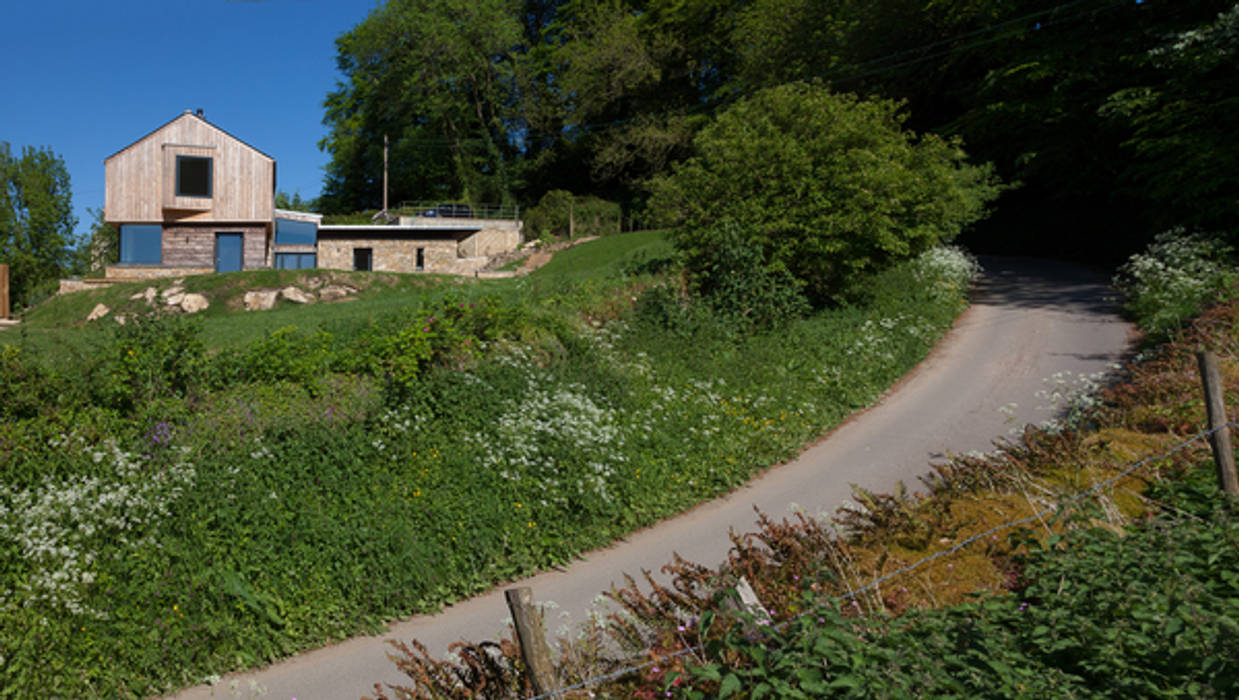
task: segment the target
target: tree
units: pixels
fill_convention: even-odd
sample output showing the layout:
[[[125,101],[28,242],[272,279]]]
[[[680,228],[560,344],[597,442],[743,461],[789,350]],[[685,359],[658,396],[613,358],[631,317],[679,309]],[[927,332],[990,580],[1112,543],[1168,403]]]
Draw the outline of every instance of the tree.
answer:
[[[307,212],[316,212],[319,206],[319,202],[318,198],[310,199],[304,199],[300,194],[298,190],[291,195],[281,190],[275,194],[274,204],[275,208],[285,210]]]
[[[1100,113],[1123,126],[1129,137],[1121,145],[1130,161],[1122,180],[1150,200],[1160,227],[1188,224],[1234,231],[1231,236],[1239,236],[1239,147],[1234,135],[1239,128],[1239,81],[1235,80],[1234,62],[1239,53],[1239,4],[1234,5],[1211,21],[1170,35],[1162,44],[1148,51],[1141,59],[1154,70],[1147,83],[1112,93]]]
[[[28,306],[39,290],[62,275],[72,263],[76,217],[72,214],[70,179],[64,161],[48,148],[22,147],[20,158],[14,155],[8,142],[0,142],[0,262],[10,265],[10,296],[19,304]]]
[[[331,132],[319,145],[331,155],[321,202],[326,214],[377,208],[382,199],[382,152],[384,135],[390,138],[391,158],[390,186],[393,199],[456,199],[499,202],[508,200],[519,179],[517,152],[518,124],[513,113],[512,51],[521,44],[522,29],[516,0],[391,0],[337,40],[337,63],[346,80],[327,96],[325,122]]]
[[[84,240],[80,241],[75,253],[73,268],[74,274],[82,274],[99,270],[110,264],[117,263],[119,251],[119,232],[115,227],[105,221],[103,208],[87,208],[92,220],[90,230]]]
[[[898,102],[860,100],[854,96],[836,94],[815,83],[797,83],[764,90],[731,106],[695,138],[695,156],[651,181],[651,207],[670,216],[671,237],[691,273],[704,280],[714,250],[728,231],[740,231],[750,251],[752,264],[765,266],[771,273],[788,272],[816,304],[842,299],[856,280],[949,239],[986,214],[986,206],[1001,189],[988,166],[969,165],[959,142],[903,131]]]

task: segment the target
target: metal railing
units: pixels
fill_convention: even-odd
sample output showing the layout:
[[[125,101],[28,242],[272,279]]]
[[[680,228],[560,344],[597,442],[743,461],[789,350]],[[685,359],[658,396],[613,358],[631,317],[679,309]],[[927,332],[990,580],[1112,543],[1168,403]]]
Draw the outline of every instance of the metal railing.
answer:
[[[471,204],[450,201],[430,200],[403,201],[390,213],[402,216],[419,216],[441,218],[506,219],[511,220],[519,219],[520,211],[519,205]]]

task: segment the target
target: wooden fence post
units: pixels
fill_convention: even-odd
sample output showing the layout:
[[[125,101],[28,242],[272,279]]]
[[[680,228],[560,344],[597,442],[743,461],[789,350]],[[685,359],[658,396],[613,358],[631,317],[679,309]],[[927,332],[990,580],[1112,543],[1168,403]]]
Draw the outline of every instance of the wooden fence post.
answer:
[[[537,609],[534,603],[532,591],[529,587],[506,589],[505,597],[512,616],[522,657],[530,676],[535,694],[540,695],[551,693],[553,697],[560,698],[549,647],[544,636],[541,613]]]
[[[1239,495],[1239,479],[1237,475],[1224,400],[1224,392],[1215,354],[1211,351],[1198,351],[1197,357],[1204,390],[1209,429],[1217,431],[1211,435],[1210,440],[1217,470],[1219,485],[1226,494],[1234,496]]]
[[[9,264],[0,264],[0,320],[8,319],[10,315],[9,276]]]

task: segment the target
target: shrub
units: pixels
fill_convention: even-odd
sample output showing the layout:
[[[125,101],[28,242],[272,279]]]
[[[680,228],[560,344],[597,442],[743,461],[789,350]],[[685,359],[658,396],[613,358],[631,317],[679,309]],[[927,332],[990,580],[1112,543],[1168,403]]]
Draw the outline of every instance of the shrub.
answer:
[[[784,270],[801,283],[812,302],[819,303],[842,297],[852,281],[918,254],[951,237],[984,215],[986,206],[1001,190],[989,166],[968,165],[959,142],[904,131],[898,102],[864,100],[831,92],[818,84],[792,84],[765,90],[735,104],[702,130],[693,144],[697,155],[650,182],[652,209],[663,213],[674,228],[669,234],[693,274],[705,274],[712,251],[729,232],[724,223],[739,227],[753,265],[763,264],[773,273]]]
[[[58,379],[27,357],[17,348],[7,345],[0,345],[0,387],[3,387],[4,397],[0,404],[0,417],[8,419],[31,418],[55,403],[55,386],[59,383]]]
[[[524,223],[527,237],[539,238],[548,233],[552,236],[567,237],[571,229],[575,237],[612,235],[620,232],[621,210],[619,204],[590,196],[577,196],[565,190],[553,190],[546,193],[535,206],[529,209],[524,218]]]
[[[1125,296],[1124,309],[1134,321],[1155,340],[1164,338],[1183,326],[1184,321],[1200,312],[1205,304],[1231,288],[1239,277],[1230,261],[1232,251],[1219,238],[1199,233],[1190,233],[1179,227],[1159,234],[1144,252],[1132,255],[1119,269],[1113,281],[1114,286]]]
[[[716,242],[702,257],[704,266],[694,278],[694,285],[711,307],[724,317],[747,330],[773,328],[805,313],[810,309],[802,291],[806,283],[795,278],[785,267],[767,265],[758,252],[746,245],[743,234],[735,223],[725,222],[717,225],[719,229],[710,235]]]
[[[97,389],[104,403],[124,411],[167,397],[185,397],[202,388],[207,362],[205,347],[200,336],[202,321],[197,316],[132,316],[125,325],[117,327],[113,359],[106,365],[102,385]]]

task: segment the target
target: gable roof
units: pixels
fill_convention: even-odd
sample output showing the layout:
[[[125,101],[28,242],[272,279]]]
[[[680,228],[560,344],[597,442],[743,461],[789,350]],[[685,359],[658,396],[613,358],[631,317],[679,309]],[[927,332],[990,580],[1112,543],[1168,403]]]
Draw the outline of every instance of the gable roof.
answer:
[[[243,145],[261,156],[275,162],[274,158],[208,121],[200,113],[196,113],[191,110],[186,110],[185,112],[172,119],[104,159],[105,163],[151,137],[179,120],[190,118],[198,120],[212,129]]]

